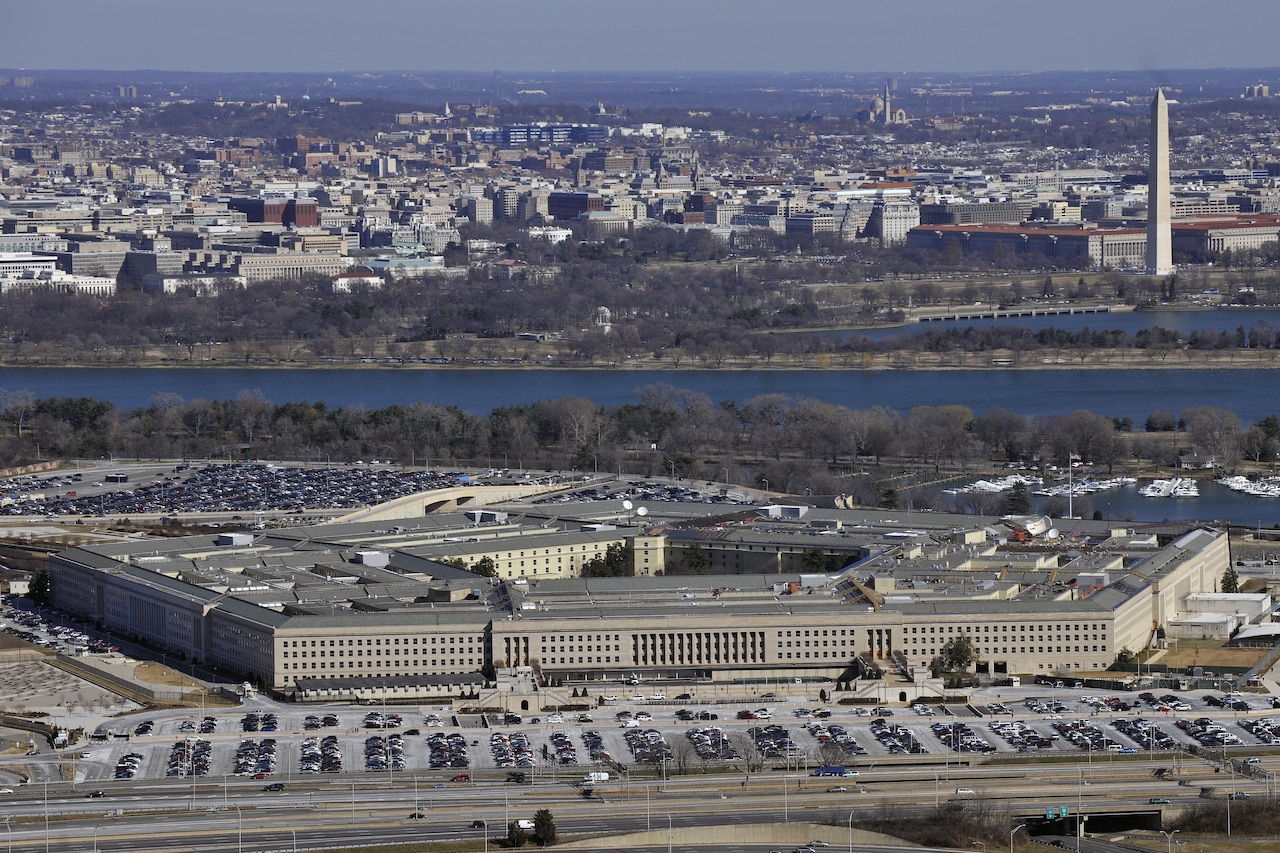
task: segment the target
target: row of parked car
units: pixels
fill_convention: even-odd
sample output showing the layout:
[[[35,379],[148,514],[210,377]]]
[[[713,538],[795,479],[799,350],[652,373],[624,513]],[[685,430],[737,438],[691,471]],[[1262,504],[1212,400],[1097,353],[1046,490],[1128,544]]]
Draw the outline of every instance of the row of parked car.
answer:
[[[134,752],[130,752],[118,758],[114,770],[114,778],[118,780],[128,780],[133,779],[144,760],[144,756],[140,753]]]
[[[249,739],[241,740],[237,747],[234,768],[235,775],[251,775],[258,779],[273,773],[277,770],[277,741],[273,738],[265,738],[260,741]]]
[[[1124,734],[1136,743],[1143,749],[1172,749],[1176,747],[1176,742],[1172,736],[1165,732],[1156,724],[1141,718],[1135,719],[1117,719],[1111,724],[1119,731]]]
[[[364,751],[365,755],[365,770],[370,771],[378,771],[387,769],[396,770],[404,770],[406,766],[403,735],[399,733],[394,733],[384,736],[371,736],[366,738]]]
[[[185,739],[175,742],[170,751],[166,775],[172,777],[206,776],[209,771],[212,749],[210,742],[203,739]]]
[[[699,758],[703,761],[736,761],[739,757],[728,737],[717,725],[699,728],[693,728],[686,731],[686,737],[690,742]]]
[[[500,768],[523,767],[532,767],[535,763],[535,754],[531,743],[527,735],[522,732],[515,732],[510,735],[499,732],[493,732],[490,736],[490,747],[492,757],[496,766]]]
[[[277,731],[279,724],[278,714],[250,712],[242,717],[240,723],[243,732],[273,732]]]
[[[635,762],[639,764],[660,765],[672,760],[672,749],[661,732],[655,729],[640,730],[636,729],[630,729],[623,734]]]
[[[887,722],[882,718],[877,718],[870,723],[870,731],[887,751],[891,754],[924,754],[928,751],[907,727]]]
[[[979,735],[967,724],[958,722],[948,723],[938,723],[932,724],[931,728],[935,735],[942,743],[948,752],[963,752],[986,753],[996,752],[995,748],[984,738]]]
[[[299,773],[339,773],[343,770],[342,754],[337,735],[328,735],[323,738],[309,737],[302,741],[299,752]]]
[[[1108,738],[1101,728],[1091,722],[1083,721],[1064,721],[1053,722],[1052,727],[1060,736],[1080,749],[1092,751],[1115,751],[1120,749],[1121,745]]]
[[[866,751],[842,725],[813,722],[804,727],[823,745],[834,744],[841,748],[849,755],[867,755]]]
[[[427,740],[429,751],[429,766],[433,769],[451,768],[456,769],[464,769],[470,767],[470,761],[467,750],[467,743],[465,737],[457,733],[449,734],[435,733],[428,736]]]

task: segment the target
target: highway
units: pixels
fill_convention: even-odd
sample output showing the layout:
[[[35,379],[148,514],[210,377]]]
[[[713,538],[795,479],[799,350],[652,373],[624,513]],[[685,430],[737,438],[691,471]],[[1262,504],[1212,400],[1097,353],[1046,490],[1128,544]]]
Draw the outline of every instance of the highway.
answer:
[[[1072,763],[1048,768],[1001,761],[1000,766],[950,770],[870,770],[845,792],[827,793],[830,780],[787,774],[757,776],[745,787],[737,780],[697,776],[658,782],[604,785],[590,802],[568,784],[461,786],[415,790],[397,775],[395,787],[361,776],[354,782],[292,783],[285,792],[268,794],[242,783],[224,793],[219,786],[199,785],[194,796],[180,786],[152,781],[122,787],[99,799],[51,786],[47,805],[41,785],[6,797],[7,839],[13,851],[149,850],[242,851],[309,850],[381,842],[456,842],[471,840],[483,845],[484,829],[471,823],[486,820],[491,838],[504,837],[506,824],[544,807],[553,813],[561,836],[666,828],[669,815],[672,829],[720,823],[824,822],[843,825],[852,815],[875,813],[890,805],[903,814],[931,812],[936,803],[962,798],[1011,808],[1017,814],[1035,815],[1048,807],[1069,806],[1071,813],[1118,809],[1155,809],[1149,798],[1165,798],[1174,807],[1199,801],[1201,784],[1224,788],[1221,775],[1201,766],[1178,782],[1152,778],[1153,763],[1141,762],[1091,772]],[[1237,778],[1238,789],[1266,796],[1256,783]],[[955,795],[958,786],[974,790],[974,795]],[[419,808],[424,818],[408,818]]]

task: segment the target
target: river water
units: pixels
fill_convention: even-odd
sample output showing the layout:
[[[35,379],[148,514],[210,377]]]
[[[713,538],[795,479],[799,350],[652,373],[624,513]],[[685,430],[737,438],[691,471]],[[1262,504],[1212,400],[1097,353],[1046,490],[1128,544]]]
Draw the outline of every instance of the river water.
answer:
[[[806,370],[653,370],[425,369],[270,369],[266,368],[0,368],[0,390],[29,389],[36,397],[85,396],[112,402],[119,409],[146,407],[158,393],[175,393],[183,399],[233,399],[243,391],[258,391],[270,402],[323,401],[331,407],[361,404],[372,409],[420,401],[452,406],[485,416],[495,408],[565,397],[584,397],[606,407],[635,402],[639,387],[661,383],[706,394],[713,402],[746,400],[766,393],[818,399],[854,409],[881,405],[904,413],[916,405],[962,404],[981,414],[997,406],[1026,415],[1065,413],[1084,408],[1111,417],[1129,417],[1140,424],[1154,409],[1177,413],[1188,407],[1206,405],[1231,409],[1247,424],[1280,411],[1280,399],[1275,394],[1280,372],[1263,369],[1106,369],[903,371]]]

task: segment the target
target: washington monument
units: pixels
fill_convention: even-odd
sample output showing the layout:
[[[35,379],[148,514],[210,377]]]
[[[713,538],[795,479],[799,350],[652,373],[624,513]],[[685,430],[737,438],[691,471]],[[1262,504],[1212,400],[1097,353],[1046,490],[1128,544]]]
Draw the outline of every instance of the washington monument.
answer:
[[[1171,203],[1169,160],[1168,104],[1161,89],[1157,89],[1150,111],[1150,139],[1149,144],[1146,264],[1146,275],[1163,276],[1172,274],[1175,270],[1172,260]]]

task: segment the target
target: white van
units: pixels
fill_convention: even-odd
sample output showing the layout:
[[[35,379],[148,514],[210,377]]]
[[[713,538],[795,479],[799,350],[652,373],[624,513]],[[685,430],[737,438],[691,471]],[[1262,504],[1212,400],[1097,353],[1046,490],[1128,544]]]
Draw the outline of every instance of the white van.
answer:
[[[535,826],[534,821],[530,819],[518,819],[515,823],[520,830],[529,831],[534,830]]]

